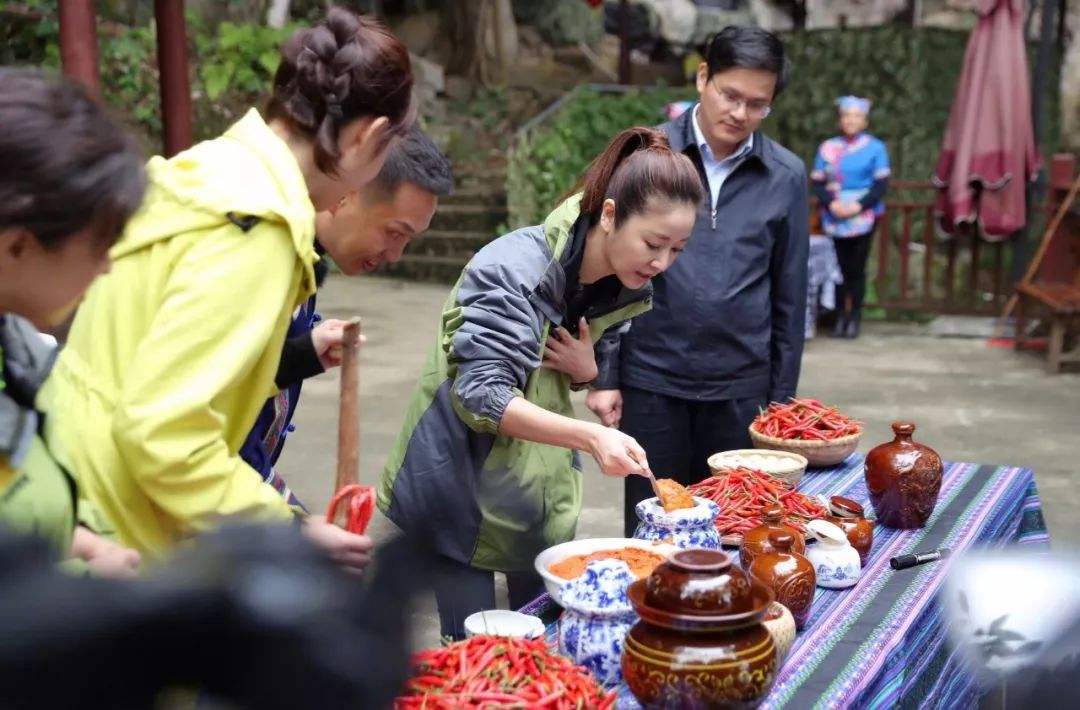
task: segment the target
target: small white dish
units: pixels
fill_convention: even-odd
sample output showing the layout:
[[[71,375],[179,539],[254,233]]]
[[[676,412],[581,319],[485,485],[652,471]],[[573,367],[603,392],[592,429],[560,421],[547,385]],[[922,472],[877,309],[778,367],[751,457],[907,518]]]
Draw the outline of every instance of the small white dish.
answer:
[[[464,622],[464,627],[467,637],[482,635],[530,639],[540,638],[544,635],[545,629],[543,622],[537,617],[510,610],[495,609],[477,612],[467,617]]]

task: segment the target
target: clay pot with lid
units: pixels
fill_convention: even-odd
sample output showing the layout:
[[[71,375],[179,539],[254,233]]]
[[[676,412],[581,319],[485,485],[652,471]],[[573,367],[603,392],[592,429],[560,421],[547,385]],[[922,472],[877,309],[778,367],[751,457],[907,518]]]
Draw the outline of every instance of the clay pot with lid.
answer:
[[[857,502],[842,496],[831,496],[830,501],[830,515],[823,518],[841,528],[847,536],[849,541],[859,554],[861,566],[865,567],[872,547],[873,539],[874,523],[865,518],[863,507]]]
[[[748,571],[751,577],[762,582],[772,590],[778,602],[787,607],[793,615],[797,629],[802,629],[809,615],[815,591],[816,579],[814,567],[806,557],[793,551],[794,538],[790,533],[781,530],[770,533],[769,540],[772,549],[755,557]]]
[[[916,426],[909,422],[895,422],[891,425],[895,435],[894,441],[877,446],[868,453],[865,462],[865,479],[878,523],[889,527],[905,529],[923,527],[934,509],[942,481],[943,465],[940,457],[934,450],[911,439]]]
[[[799,554],[805,554],[805,540],[802,534],[794,528],[782,522],[784,517],[784,509],[778,505],[774,505],[762,510],[762,524],[746,532],[740,545],[740,564],[744,570],[749,570],[754,558],[758,555],[774,551],[769,539],[772,532],[786,532],[793,537],[792,551]]]
[[[657,566],[650,576],[629,585],[628,598],[640,618],[625,638],[622,659],[622,676],[633,694],[646,707],[755,707],[772,686],[778,661],[775,643],[762,621],[774,597],[770,589],[738,568],[729,555],[717,550],[690,549],[674,552],[667,561]]]

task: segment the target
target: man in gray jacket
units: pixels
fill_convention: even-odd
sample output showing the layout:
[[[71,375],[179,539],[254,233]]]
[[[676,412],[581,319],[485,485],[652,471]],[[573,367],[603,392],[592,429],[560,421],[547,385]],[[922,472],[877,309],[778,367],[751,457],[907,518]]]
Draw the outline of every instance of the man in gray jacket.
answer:
[[[664,127],[673,148],[689,156],[699,170],[706,196],[684,255],[665,273],[654,279],[654,310],[636,319],[619,340],[602,343],[600,371],[586,402],[606,426],[617,426],[644,446],[653,472],[688,485],[709,476],[707,457],[716,451],[749,447],[748,425],[767,401],[785,400],[796,393],[803,345],[808,251],[808,207],[806,170],[801,160],[758,130],[788,78],[788,63],[780,39],[760,28],[727,27],[711,41],[697,75],[698,104]],[[636,526],[635,504],[652,495],[647,479],[632,476],[626,479],[625,526],[628,537]]]

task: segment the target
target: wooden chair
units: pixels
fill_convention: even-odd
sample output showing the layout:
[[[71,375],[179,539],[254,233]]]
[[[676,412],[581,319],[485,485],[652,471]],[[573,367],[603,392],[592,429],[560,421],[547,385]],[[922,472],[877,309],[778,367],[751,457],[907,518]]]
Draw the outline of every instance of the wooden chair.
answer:
[[[1050,326],[1046,368],[1049,373],[1060,372],[1064,363],[1080,362],[1080,348],[1073,349],[1072,344],[1080,324],[1080,214],[1077,210],[1076,200],[1080,187],[1080,174],[1073,178],[1075,159],[1071,156],[1056,156],[1051,171],[1051,187],[1062,197],[1058,210],[1049,224],[1039,248],[1024,278],[1016,288],[1015,347],[1021,349],[1027,340],[1027,320],[1036,310],[1042,313]]]

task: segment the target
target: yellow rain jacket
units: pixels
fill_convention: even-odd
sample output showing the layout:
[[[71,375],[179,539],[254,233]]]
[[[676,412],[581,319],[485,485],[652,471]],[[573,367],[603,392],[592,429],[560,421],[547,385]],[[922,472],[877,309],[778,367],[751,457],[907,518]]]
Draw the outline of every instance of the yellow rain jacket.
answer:
[[[314,211],[300,168],[288,147],[253,109],[218,139],[201,143],[169,160],[155,156],[148,164],[150,187],[145,203],[114,248],[112,271],[94,282],[77,314],[67,343],[37,402],[46,412],[47,439],[59,461],[76,474],[82,495],[98,505],[115,526],[120,540],[155,559],[185,537],[206,530],[228,515],[251,520],[291,520],[296,512],[237,455],[265,400],[276,393],[274,379],[291,313],[314,291]]]

